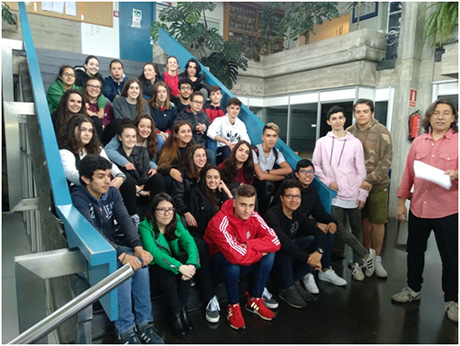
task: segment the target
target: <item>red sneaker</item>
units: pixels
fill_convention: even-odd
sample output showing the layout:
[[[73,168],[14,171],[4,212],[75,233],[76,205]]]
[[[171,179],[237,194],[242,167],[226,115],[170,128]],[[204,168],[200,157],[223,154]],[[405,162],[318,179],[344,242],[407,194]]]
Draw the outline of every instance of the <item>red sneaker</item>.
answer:
[[[241,329],[245,329],[245,323],[244,321],[239,303],[232,305],[228,305],[227,310],[227,319],[230,326],[232,328],[237,330]]]
[[[263,304],[264,299],[250,296],[248,292],[245,292],[248,298],[247,299],[247,304],[245,305],[245,309],[250,312],[256,314],[263,319],[269,321],[273,320],[276,316],[275,315],[271,310],[266,307],[264,303]]]

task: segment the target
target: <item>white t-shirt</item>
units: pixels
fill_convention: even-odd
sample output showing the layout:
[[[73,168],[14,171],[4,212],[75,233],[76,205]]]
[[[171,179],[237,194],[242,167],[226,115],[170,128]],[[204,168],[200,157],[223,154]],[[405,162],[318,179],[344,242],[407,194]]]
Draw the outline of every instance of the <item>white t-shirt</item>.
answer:
[[[253,150],[252,149],[253,160],[255,164],[256,162],[264,173],[268,170],[272,170],[275,165],[275,163],[279,165],[283,162],[285,162],[286,161],[283,154],[278,150],[278,157],[277,161],[276,158],[274,151],[278,149],[275,148],[273,148],[270,152],[268,156],[266,156],[264,152],[262,147],[262,143],[256,145],[257,149],[258,147],[259,156],[257,156],[257,153]]]

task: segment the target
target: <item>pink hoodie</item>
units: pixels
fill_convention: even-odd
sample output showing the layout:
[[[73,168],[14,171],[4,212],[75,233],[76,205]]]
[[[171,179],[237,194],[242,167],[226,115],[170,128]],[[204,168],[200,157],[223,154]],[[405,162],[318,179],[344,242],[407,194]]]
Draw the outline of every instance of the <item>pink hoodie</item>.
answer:
[[[348,132],[346,132],[346,136],[339,138],[334,135],[331,130],[327,135],[319,139],[316,143],[313,155],[313,162],[316,174],[321,181],[327,186],[332,182],[336,182],[339,187],[337,197],[344,200],[355,200],[366,201],[369,191],[359,188],[361,184],[365,179],[367,175],[365,164],[363,147],[361,141]]]

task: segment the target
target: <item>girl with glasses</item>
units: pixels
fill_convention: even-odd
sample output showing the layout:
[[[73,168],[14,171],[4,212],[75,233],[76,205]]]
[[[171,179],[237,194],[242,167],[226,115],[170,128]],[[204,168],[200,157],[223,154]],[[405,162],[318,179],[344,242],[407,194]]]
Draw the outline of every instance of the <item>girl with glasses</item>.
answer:
[[[193,325],[188,313],[187,309],[192,279],[200,265],[198,250],[193,238],[181,223],[180,218],[175,212],[175,204],[173,198],[165,193],[160,193],[152,199],[148,212],[144,221],[139,224],[139,231],[144,249],[152,254],[153,258],[150,267],[150,278],[157,278],[160,287],[165,297],[170,316],[171,325],[175,335],[181,338],[185,338],[185,333],[193,329]]]

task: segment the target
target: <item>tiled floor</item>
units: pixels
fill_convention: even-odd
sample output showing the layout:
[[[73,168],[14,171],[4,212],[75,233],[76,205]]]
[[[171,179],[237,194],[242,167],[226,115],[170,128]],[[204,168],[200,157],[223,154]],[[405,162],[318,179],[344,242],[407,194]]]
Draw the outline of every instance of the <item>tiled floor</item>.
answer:
[[[441,287],[441,264],[434,238],[430,237],[426,260],[422,301],[409,304],[395,304],[390,301],[390,296],[406,285],[406,268],[405,243],[407,231],[405,226],[400,227],[395,220],[390,220],[386,237],[383,262],[390,275],[386,280],[374,277],[361,282],[351,280],[351,271],[343,266],[348,260],[336,260],[333,264],[334,269],[349,282],[346,287],[336,287],[328,283],[317,281],[321,292],[315,301],[310,302],[306,308],[301,310],[291,308],[281,301],[276,313],[278,318],[271,322],[266,322],[243,310],[246,326],[245,331],[235,331],[228,327],[225,320],[225,303],[221,304],[221,321],[216,325],[211,325],[205,321],[203,310],[190,313],[196,327],[184,340],[178,339],[172,335],[166,320],[160,320],[155,323],[167,343],[224,343],[228,344],[253,343],[307,343],[311,344],[328,343],[379,343],[388,344],[401,343],[458,344],[458,325],[447,319],[444,312],[444,305]],[[16,215],[7,215],[3,217],[3,227],[2,242],[3,246],[2,341],[6,342],[18,334],[13,272],[13,255],[26,254],[28,250],[24,243],[25,238]],[[103,342],[116,343],[115,338],[109,337]]]

